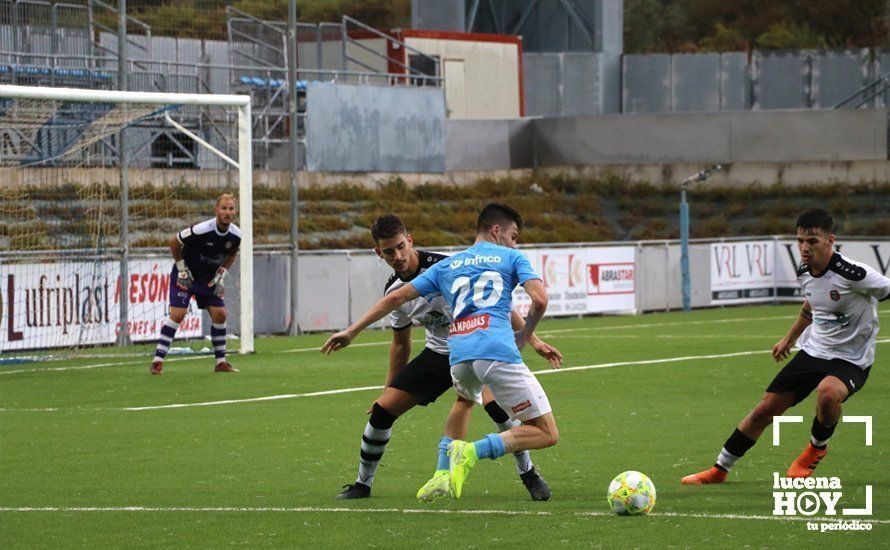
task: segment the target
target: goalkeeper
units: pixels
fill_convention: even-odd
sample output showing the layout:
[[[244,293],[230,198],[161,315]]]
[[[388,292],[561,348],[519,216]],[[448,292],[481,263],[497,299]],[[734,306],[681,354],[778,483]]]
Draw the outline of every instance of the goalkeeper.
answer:
[[[155,375],[162,374],[164,360],[177,331],[187,312],[189,301],[193,295],[200,309],[207,309],[212,321],[211,338],[216,360],[215,372],[238,372],[226,359],[226,322],[227,312],[224,301],[224,283],[227,272],[234,262],[241,242],[241,231],[233,222],[236,212],[236,202],[231,194],[223,194],[216,200],[215,217],[184,229],[171,238],[170,245],[175,262],[171,274],[169,294],[170,298],[170,315],[161,328],[150,372]]]

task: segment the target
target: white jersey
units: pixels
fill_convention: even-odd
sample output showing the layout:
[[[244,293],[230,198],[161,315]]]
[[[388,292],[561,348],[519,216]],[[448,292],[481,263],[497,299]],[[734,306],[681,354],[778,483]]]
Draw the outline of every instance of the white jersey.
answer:
[[[799,347],[809,355],[823,359],[841,359],[865,369],[874,363],[875,343],[879,328],[877,303],[890,297],[890,278],[882,275],[869,266],[851,260],[836,252],[832,257],[825,272],[812,276],[807,265],[801,265],[797,272],[803,295],[812,308],[813,323],[805,329],[798,340]]]
[[[437,353],[449,356],[448,339],[449,331],[452,321],[452,314],[450,306],[442,296],[436,296],[428,300],[422,297],[404,303],[390,314],[391,327],[395,330],[402,330],[410,327],[415,320],[424,327],[426,336],[426,347]],[[417,276],[439,261],[448,256],[418,250],[419,258],[419,270],[411,279],[403,280],[394,274],[387,283],[384,292],[384,296],[407,284]]]

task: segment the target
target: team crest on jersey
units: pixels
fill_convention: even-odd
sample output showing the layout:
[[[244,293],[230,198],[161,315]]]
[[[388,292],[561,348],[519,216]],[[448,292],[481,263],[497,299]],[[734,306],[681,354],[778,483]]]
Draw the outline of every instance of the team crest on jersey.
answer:
[[[490,322],[490,317],[488,313],[484,314],[467,317],[459,320],[454,321],[449,330],[449,336],[464,335],[480,330],[488,330]]]
[[[839,301],[841,297],[839,292],[835,289],[832,289],[829,293],[830,298],[834,301]]]
[[[232,246],[232,242],[228,241],[225,244],[225,248],[228,249],[230,249]]]

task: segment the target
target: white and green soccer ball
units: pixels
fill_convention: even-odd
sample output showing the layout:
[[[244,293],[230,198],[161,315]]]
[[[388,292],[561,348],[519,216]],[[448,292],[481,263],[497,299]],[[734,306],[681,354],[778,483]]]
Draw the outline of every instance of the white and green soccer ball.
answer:
[[[625,471],[614,478],[609,485],[608,494],[608,500],[611,510],[618,515],[643,515],[649,513],[655,505],[656,499],[656,489],[649,477],[639,471]]]

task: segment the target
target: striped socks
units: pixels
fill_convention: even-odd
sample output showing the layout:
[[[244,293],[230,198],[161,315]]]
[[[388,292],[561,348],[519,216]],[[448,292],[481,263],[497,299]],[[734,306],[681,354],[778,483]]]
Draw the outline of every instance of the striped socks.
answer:
[[[216,361],[216,365],[225,362],[226,358],[226,324],[224,323],[220,324],[214,323],[211,326],[210,335]]]
[[[162,326],[158,340],[154,360],[156,362],[163,362],[178,329],[180,325],[169,318],[167,318]]]

